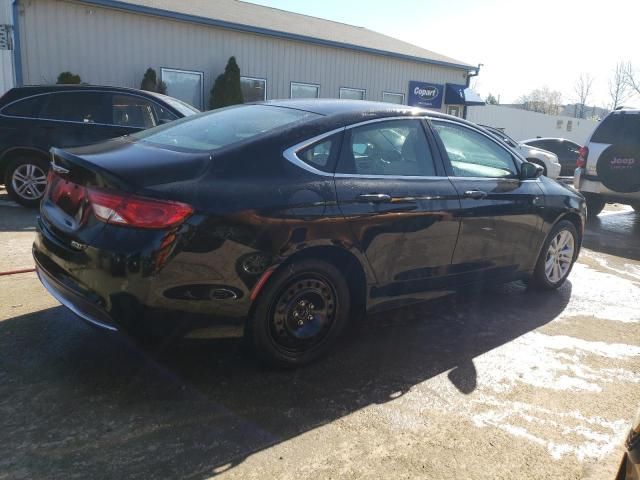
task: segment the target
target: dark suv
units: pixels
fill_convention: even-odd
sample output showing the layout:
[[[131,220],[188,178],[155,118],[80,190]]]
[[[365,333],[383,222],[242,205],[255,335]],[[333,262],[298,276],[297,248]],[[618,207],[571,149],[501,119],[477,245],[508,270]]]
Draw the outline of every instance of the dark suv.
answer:
[[[31,207],[38,205],[44,193],[49,162],[49,150],[52,146],[61,147],[81,146],[132,133],[180,118],[198,113],[196,109],[174,98],[154,93],[125,88],[96,86],[56,86],[31,86],[14,88],[0,98],[0,184],[4,183],[10,196],[20,204]]]

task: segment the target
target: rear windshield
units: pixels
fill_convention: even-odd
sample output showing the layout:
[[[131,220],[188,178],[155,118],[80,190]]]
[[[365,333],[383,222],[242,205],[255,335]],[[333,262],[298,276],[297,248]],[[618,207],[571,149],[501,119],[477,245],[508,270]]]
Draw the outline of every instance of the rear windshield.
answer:
[[[616,113],[608,115],[597,128],[591,139],[592,142],[610,144],[640,143],[640,114],[624,113]]]
[[[267,105],[245,105],[221,109],[185,118],[169,124],[147,130],[131,135],[135,139],[156,145],[196,151],[209,152],[249,139],[287,125],[319,117],[319,115],[309,112]]]

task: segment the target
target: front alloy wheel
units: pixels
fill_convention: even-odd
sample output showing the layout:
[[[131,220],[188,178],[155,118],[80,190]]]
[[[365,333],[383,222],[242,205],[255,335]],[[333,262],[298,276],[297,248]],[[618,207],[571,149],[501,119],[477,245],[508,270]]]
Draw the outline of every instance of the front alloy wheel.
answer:
[[[556,224],[547,237],[542,248],[531,279],[530,285],[535,288],[546,290],[559,288],[566,280],[571,270],[576,259],[579,245],[578,234],[575,226],[572,222],[565,220],[561,220]]]
[[[550,283],[558,283],[567,275],[571,267],[573,260],[575,248],[574,239],[571,233],[566,230],[562,230],[555,236],[549,245],[547,252],[545,263],[545,275]]]

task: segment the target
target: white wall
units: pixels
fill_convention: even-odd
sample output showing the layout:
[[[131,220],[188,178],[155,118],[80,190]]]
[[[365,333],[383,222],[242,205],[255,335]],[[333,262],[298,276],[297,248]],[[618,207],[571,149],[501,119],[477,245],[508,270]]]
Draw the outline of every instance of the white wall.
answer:
[[[556,137],[569,139],[583,145],[596,126],[598,122],[582,119],[577,119],[570,117],[549,115],[506,107],[494,105],[485,105],[487,106],[468,107],[467,114],[467,119],[473,122],[498,128],[504,128],[507,134],[517,140],[528,139],[538,137]],[[571,125],[570,130],[567,125]]]
[[[14,76],[13,51],[9,50],[0,50],[0,96],[10,89],[14,86]],[[0,0],[0,24],[13,24],[12,11],[12,0]]]

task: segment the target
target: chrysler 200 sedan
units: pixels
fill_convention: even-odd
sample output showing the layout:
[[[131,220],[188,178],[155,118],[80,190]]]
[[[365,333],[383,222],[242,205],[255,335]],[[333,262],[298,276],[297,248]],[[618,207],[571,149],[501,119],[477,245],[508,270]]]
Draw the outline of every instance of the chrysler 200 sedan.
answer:
[[[41,281],[53,296],[90,324],[140,337],[166,335],[193,338],[244,336],[262,358],[281,366],[301,365],[319,357],[331,347],[350,319],[363,312],[424,300],[469,284],[526,280],[534,288],[555,289],[564,283],[579,253],[586,213],[584,199],[576,192],[541,175],[541,170],[470,122],[431,111],[370,102],[327,100],[294,100],[245,105],[213,111],[92,146],[66,150],[53,149],[49,185],[43,201],[33,253]]]

